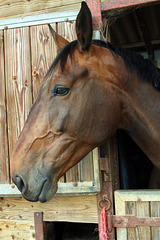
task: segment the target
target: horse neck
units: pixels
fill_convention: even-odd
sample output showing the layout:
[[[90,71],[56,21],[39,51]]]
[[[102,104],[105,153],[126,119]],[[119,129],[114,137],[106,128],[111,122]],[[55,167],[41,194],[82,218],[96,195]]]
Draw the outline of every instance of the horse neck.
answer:
[[[160,154],[159,150],[160,146],[160,126],[159,122],[160,110],[160,92],[153,88],[152,85],[142,80],[135,74],[129,74],[126,83],[125,88],[120,90],[120,97],[122,105],[122,109],[121,120],[119,127],[126,130],[132,138],[139,146],[143,151],[152,161],[156,165],[158,165],[157,161],[160,160]]]

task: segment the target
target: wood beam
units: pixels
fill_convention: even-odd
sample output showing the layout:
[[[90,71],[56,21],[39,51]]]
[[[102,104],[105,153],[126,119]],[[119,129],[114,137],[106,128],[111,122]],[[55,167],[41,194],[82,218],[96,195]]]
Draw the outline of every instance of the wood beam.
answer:
[[[100,0],[95,0],[97,1],[91,0],[86,0],[86,2],[91,11],[92,15],[93,27],[94,30],[98,30],[100,28],[101,24],[101,9]]]
[[[101,11],[115,10],[117,9],[130,7],[134,7],[134,6],[147,4],[156,3],[158,4],[159,2],[159,0],[106,0],[108,1],[101,2]]]

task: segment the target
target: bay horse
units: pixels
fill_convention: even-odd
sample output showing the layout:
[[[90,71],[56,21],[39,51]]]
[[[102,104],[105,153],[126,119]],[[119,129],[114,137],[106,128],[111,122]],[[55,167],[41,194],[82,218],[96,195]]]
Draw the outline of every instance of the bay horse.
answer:
[[[135,53],[109,45],[101,41],[92,41],[92,19],[90,11],[86,3],[82,2],[81,10],[76,19],[76,24],[77,40],[69,43],[61,37],[54,33],[59,49],[62,49],[52,64],[47,74],[44,79],[42,86],[32,107],[22,132],[15,146],[11,159],[11,172],[13,181],[22,193],[23,197],[30,201],[36,201],[45,202],[51,199],[57,190],[57,183],[59,179],[65,172],[76,164],[93,149],[103,143],[115,133],[117,129],[124,129],[148,157],[154,165],[150,181],[150,187],[155,188],[160,188],[160,81],[160,70],[153,65],[149,60],[144,60],[143,57]]]

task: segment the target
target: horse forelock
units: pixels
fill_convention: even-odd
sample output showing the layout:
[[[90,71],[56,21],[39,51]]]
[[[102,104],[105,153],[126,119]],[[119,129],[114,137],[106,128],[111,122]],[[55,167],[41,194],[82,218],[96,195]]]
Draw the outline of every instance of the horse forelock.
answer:
[[[71,42],[64,47],[57,56],[51,65],[46,75],[47,76],[53,71],[58,64],[60,64],[61,70],[63,73],[65,66],[65,65],[67,61],[68,55],[72,60],[73,51],[74,53],[75,48],[78,44],[77,40],[76,40],[72,42]]]

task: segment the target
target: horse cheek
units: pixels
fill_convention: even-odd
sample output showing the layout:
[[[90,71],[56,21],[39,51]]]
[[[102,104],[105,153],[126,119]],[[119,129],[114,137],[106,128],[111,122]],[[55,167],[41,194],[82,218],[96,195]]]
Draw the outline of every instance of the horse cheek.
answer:
[[[94,139],[94,143],[97,145],[99,145],[101,144],[107,139],[114,135],[118,127],[119,121],[120,121],[120,117],[121,109],[119,99],[115,97],[113,97],[114,93],[109,91],[108,91],[107,95],[101,95],[102,97],[99,96],[95,101],[97,106],[96,107],[92,117],[93,118],[92,127],[92,131],[91,136],[92,142]],[[100,104],[97,105],[97,102],[98,103]]]

